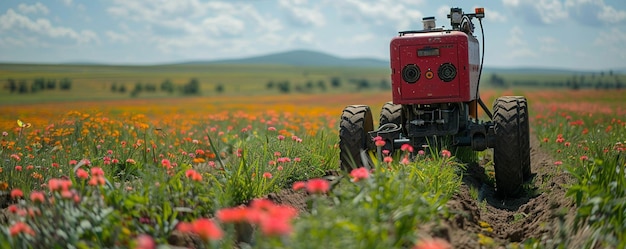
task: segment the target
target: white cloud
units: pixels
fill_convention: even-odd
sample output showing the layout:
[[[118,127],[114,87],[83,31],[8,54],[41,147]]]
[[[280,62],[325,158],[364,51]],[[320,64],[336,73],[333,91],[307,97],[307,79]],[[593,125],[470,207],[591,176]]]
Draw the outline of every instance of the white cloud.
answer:
[[[115,42],[126,43],[130,41],[130,39],[128,35],[112,31],[108,30],[110,31],[106,31],[105,34],[109,39],[110,41]]]
[[[568,47],[562,42],[561,42],[557,39],[551,36],[544,36],[538,38],[539,44],[539,48],[542,52],[549,53],[554,53],[565,52],[569,51]]]
[[[62,1],[65,5],[70,6],[74,3],[73,2],[72,0],[62,0]]]
[[[114,0],[112,4],[107,10],[114,20],[118,20],[122,23],[126,23],[136,28],[135,32],[142,33],[141,39],[148,42],[162,51],[168,53],[182,49],[201,48],[218,51],[222,54],[226,51],[241,52],[253,44],[267,44],[271,42],[260,39],[258,37],[275,37],[271,35],[283,30],[283,25],[277,18],[267,13],[261,13],[252,5],[247,2],[238,1],[232,2],[222,2],[212,1],[206,2],[197,0],[161,1],[144,0],[136,1]],[[129,36],[130,39],[141,38],[138,36]]]
[[[577,22],[588,25],[593,26],[604,24],[617,24],[626,21],[626,11],[622,10],[617,10],[613,7],[605,4],[604,0],[566,0],[565,5],[571,12],[573,17]]]
[[[245,22],[230,15],[219,14],[218,16],[211,18],[207,18],[202,21],[202,27],[218,37],[224,34],[236,35],[244,31],[245,26]]]
[[[560,0],[545,0],[531,1],[509,0],[503,0],[503,4],[508,7],[513,9],[513,13],[518,14],[529,23],[537,25],[554,24],[568,18],[568,13],[563,4]]]
[[[8,9],[6,13],[0,16],[0,33],[6,31],[11,32],[15,32],[24,34],[24,31],[28,31],[36,34],[37,35],[41,35],[53,38],[69,38],[79,43],[98,42],[98,37],[96,33],[90,30],[76,31],[67,27],[55,26],[47,19],[40,18],[36,20],[33,20],[28,17],[15,12],[13,9]]]
[[[287,11],[287,15],[290,21],[295,24],[301,26],[314,26],[319,27],[325,25],[326,21],[324,16],[321,11],[317,8],[308,5],[306,0],[280,0],[279,3],[280,6]]]
[[[344,20],[351,22],[355,22],[388,30],[390,29],[401,30],[421,28],[421,19],[424,15],[417,9],[423,1],[403,1],[383,0],[379,1],[369,0],[337,0],[331,2],[337,9]]]
[[[600,47],[605,50],[614,55],[618,55],[622,59],[626,59],[626,52],[623,48],[626,43],[626,32],[623,31],[617,28],[613,28],[609,31],[600,31],[596,39],[594,40],[593,45]]]
[[[524,33],[522,29],[518,26],[514,26],[510,31],[509,38],[506,42],[510,52],[506,54],[506,57],[511,58],[520,58],[537,57],[537,53],[529,47],[527,42],[523,39]]]
[[[23,3],[18,5],[18,9],[21,13],[28,14],[36,14],[40,13],[43,14],[47,14],[49,13],[49,9],[46,6],[39,2],[35,3],[37,4],[31,5],[23,4]]]

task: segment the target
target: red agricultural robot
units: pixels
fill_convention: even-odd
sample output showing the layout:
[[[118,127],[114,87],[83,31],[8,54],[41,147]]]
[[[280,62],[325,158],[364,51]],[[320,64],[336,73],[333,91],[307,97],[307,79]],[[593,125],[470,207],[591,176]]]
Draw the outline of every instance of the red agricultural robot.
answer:
[[[436,141],[447,140],[451,147],[468,147],[477,152],[493,147],[496,188],[499,195],[506,197],[514,197],[522,192],[523,182],[531,178],[528,109],[526,97],[520,96],[504,96],[497,98],[493,104],[493,114],[486,106],[479,96],[479,86],[484,60],[484,32],[482,36],[483,54],[480,54],[479,42],[474,34],[473,18],[480,22],[481,34],[483,29],[482,20],[485,16],[483,8],[476,8],[474,13],[464,13],[461,8],[451,8],[449,16],[451,29],[436,26],[434,17],[423,18],[424,30],[401,31],[390,43],[390,56],[392,95],[392,101],[384,104],[380,116],[379,128],[374,130],[373,119],[370,107],[365,105],[349,105],[343,111],[340,123],[340,160],[342,170],[348,170],[368,164],[368,151],[376,149],[373,138],[380,137],[386,142],[383,149],[392,152],[405,144],[409,144],[416,148],[428,147]],[[478,120],[478,105],[491,120]]]

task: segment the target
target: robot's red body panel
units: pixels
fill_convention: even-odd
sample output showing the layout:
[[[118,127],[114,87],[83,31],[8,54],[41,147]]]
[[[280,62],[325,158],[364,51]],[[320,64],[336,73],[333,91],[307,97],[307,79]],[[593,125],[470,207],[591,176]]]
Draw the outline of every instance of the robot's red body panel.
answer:
[[[480,66],[478,42],[475,37],[459,31],[430,31],[404,34],[393,39],[390,45],[391,76],[392,82],[394,104],[423,104],[468,102],[476,99]]]

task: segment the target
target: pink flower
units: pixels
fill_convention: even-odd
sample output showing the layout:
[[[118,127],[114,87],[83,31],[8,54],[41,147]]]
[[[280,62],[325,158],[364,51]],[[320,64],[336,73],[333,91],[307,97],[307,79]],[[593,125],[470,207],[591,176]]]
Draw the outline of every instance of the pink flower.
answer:
[[[15,170],[18,171],[22,171],[22,166],[18,165],[16,167],[15,165]]]
[[[272,131],[273,132],[277,130],[275,127],[271,126],[267,128],[268,131]]]
[[[418,153],[418,155],[425,155],[425,151],[423,150],[419,150]]]
[[[171,164],[170,160],[166,159],[162,159],[161,162],[162,166],[168,169],[171,169],[172,168],[172,164]]]
[[[361,168],[353,169],[350,174],[350,175],[353,179],[354,182],[357,182],[361,180],[361,179],[365,179],[369,178],[369,172],[366,168],[362,167]]]
[[[76,165],[78,163],[77,160],[70,160],[69,163],[71,165]]]
[[[330,189],[330,185],[328,181],[324,179],[318,178],[314,178],[316,179],[311,179],[307,182],[306,187],[306,188],[309,193],[316,194],[320,194],[325,193]]]
[[[411,164],[410,163],[410,162],[409,158],[405,156],[405,157],[402,158],[400,162],[400,164],[405,165]]]
[[[561,165],[564,163],[561,161],[556,161],[555,160],[554,165]]]
[[[441,155],[445,158],[447,158],[451,157],[451,152],[449,150],[445,150],[445,149],[441,151]]]
[[[277,138],[278,140],[283,141],[285,138],[286,137],[282,135],[278,135]]]
[[[135,249],[153,249],[157,246],[156,245],[153,238],[150,235],[142,234],[138,236],[136,240],[137,242]]]
[[[386,163],[390,163],[393,162],[393,158],[389,156],[385,156],[387,157],[384,157],[383,161]]]
[[[418,242],[412,249],[452,249],[452,245],[450,243],[443,239],[439,238],[430,238],[428,239],[423,239]]]
[[[377,136],[373,138],[374,141],[376,146],[379,147],[383,147],[386,143],[381,136]]]
[[[580,160],[584,161],[588,160],[588,156],[584,155],[580,157]]]

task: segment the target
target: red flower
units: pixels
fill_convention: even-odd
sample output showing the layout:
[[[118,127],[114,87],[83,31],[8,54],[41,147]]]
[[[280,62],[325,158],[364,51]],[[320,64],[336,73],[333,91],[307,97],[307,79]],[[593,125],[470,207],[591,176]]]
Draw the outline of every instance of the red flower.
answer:
[[[353,179],[354,182],[357,182],[363,179],[369,178],[369,173],[367,169],[363,167],[359,168],[358,168],[351,171],[350,175]]]
[[[196,171],[192,169],[190,169],[186,171],[186,177],[198,182],[202,181],[202,175]]]
[[[561,165],[564,163],[561,161],[556,161],[555,160],[554,165]]]
[[[89,173],[81,168],[80,168],[76,170],[76,175],[78,178],[85,179],[89,178]]]
[[[401,147],[401,151],[407,151],[412,153],[414,150],[413,146],[412,146],[409,144],[403,144]]]
[[[25,223],[22,222],[18,222],[9,228],[9,232],[11,236],[16,236],[22,233],[31,235],[32,236],[36,235],[35,234],[35,233],[30,227],[30,226]]]
[[[297,191],[298,190],[306,188],[306,183],[302,181],[298,181],[293,183],[292,189]]]
[[[292,232],[292,227],[289,219],[277,218],[271,217],[267,217],[261,221],[261,230],[264,235],[269,236],[275,236],[286,235]]]
[[[103,176],[104,174],[104,170],[103,172],[102,168],[98,167],[91,168],[91,171],[92,176],[96,177],[97,176]]]
[[[172,166],[171,162],[167,159],[162,159],[161,162],[162,166],[168,169],[171,169],[172,167]]]
[[[185,222],[180,222],[176,225],[176,229],[181,232],[184,233],[189,233],[193,231],[191,223]]]
[[[413,248],[414,249],[452,249],[452,245],[450,243],[443,239],[439,238],[432,238],[428,239],[423,239],[418,242]]]
[[[23,193],[22,190],[18,189],[13,189],[10,193],[11,198],[19,198],[23,197]]]
[[[212,220],[205,218],[195,220],[191,225],[193,233],[197,234],[201,239],[205,241],[213,240],[217,240],[222,239],[223,233],[220,229]]]
[[[588,156],[584,155],[580,157],[580,160],[584,161],[588,160]]]
[[[262,176],[263,176],[263,178],[267,179],[271,179],[273,177],[271,173],[269,172],[264,172]]]
[[[227,208],[219,210],[216,214],[217,219],[225,223],[237,223],[246,221],[248,213],[248,209],[241,207],[235,207],[233,208]]]
[[[45,199],[45,197],[43,193],[39,191],[33,191],[32,193],[31,191],[30,197],[31,201],[37,203],[43,203]]]
[[[8,209],[9,212],[14,214],[18,212],[19,209],[17,205],[13,204],[9,206]]]
[[[322,194],[320,193],[325,193],[329,190],[330,186],[329,182],[327,180],[319,178],[315,178],[317,179],[312,179],[307,182],[306,187],[307,191],[310,193],[317,193]]]

